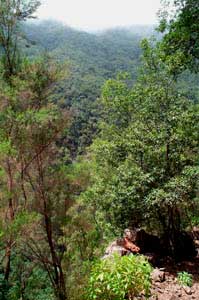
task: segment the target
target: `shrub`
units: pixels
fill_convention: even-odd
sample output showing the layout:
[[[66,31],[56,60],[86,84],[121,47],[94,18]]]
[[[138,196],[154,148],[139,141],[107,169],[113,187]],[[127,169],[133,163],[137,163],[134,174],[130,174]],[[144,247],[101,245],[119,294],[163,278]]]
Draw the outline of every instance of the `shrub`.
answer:
[[[187,286],[191,287],[193,284],[193,280],[192,275],[184,271],[185,272],[179,272],[178,275],[177,279],[179,284],[183,286]]]
[[[91,273],[87,290],[87,300],[112,300],[133,299],[133,297],[138,296],[142,291],[146,297],[149,296],[150,287],[151,283],[150,276],[152,269],[150,265],[143,256],[129,255],[131,256],[122,256],[124,257],[115,256],[109,259],[101,260],[95,263],[94,264]]]

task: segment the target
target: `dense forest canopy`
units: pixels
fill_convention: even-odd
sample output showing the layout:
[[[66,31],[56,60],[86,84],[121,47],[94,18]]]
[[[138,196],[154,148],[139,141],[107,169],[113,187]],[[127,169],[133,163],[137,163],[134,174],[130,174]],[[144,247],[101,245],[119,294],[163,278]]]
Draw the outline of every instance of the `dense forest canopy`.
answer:
[[[142,50],[140,46],[141,40],[152,36],[160,39],[161,35],[155,31],[155,26],[133,26],[129,28],[117,28],[95,33],[89,33],[75,30],[60,23],[55,21],[35,21],[24,25],[23,30],[27,39],[23,43],[25,53],[31,57],[47,53],[57,61],[67,65],[67,74],[65,78],[57,83],[53,97],[63,107],[72,108],[74,115],[74,119],[67,142],[73,159],[76,155],[84,153],[86,147],[90,145],[97,131],[96,124],[100,114],[100,108],[97,100],[100,96],[104,82],[110,78],[115,78],[119,72],[127,72],[129,75],[129,84],[135,83],[139,70]],[[189,94],[193,101],[198,102],[198,76],[186,71],[181,76],[178,83],[182,91]]]
[[[54,21],[30,22],[40,4],[37,0],[24,0],[8,1],[0,0],[0,217],[0,299],[5,300],[130,300],[140,296],[150,297],[152,265],[146,260],[147,254],[142,243],[138,245],[136,238],[130,239],[129,235],[122,236],[123,232],[137,233],[150,237],[159,250],[154,256],[158,255],[160,261],[169,258],[174,265],[184,259],[195,259],[196,250],[191,230],[199,225],[199,127],[198,22],[199,8],[197,1],[189,0],[168,1],[175,6],[175,13],[170,15],[168,11],[162,10],[158,33],[153,27],[139,26],[109,30],[103,32],[89,33],[76,30]],[[104,249],[112,239],[117,239],[111,245],[131,255],[104,257]]]
[[[90,145],[93,137],[97,130],[96,123],[99,116],[99,107],[96,100],[100,97],[102,87],[104,82],[108,79],[116,76],[117,72],[129,72],[131,82],[135,81],[137,75],[141,52],[140,43],[142,38],[155,34],[154,26],[134,26],[130,28],[121,28],[109,30],[98,33],[89,33],[75,30],[60,23],[55,21],[44,21],[42,22],[35,22],[27,24],[24,29],[27,38],[26,49],[26,53],[31,56],[42,54],[47,51],[56,61],[67,64],[68,68],[68,73],[66,79],[58,83],[54,94],[55,101],[61,101],[62,105],[72,108],[75,114],[75,120],[71,129],[71,137],[68,137],[68,143],[70,146],[72,156],[76,155],[83,152],[86,146]]]

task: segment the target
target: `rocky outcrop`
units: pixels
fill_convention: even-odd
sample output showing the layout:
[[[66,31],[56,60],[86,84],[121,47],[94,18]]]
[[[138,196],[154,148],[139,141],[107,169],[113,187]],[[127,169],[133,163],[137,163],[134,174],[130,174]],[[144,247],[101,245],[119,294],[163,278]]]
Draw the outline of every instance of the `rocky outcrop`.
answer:
[[[152,261],[159,259],[159,258],[168,256],[172,257],[177,261],[189,260],[197,256],[197,250],[196,252],[197,242],[199,246],[199,240],[196,238],[199,238],[199,231],[194,230],[193,236],[188,232],[183,231],[176,233],[175,239],[173,237],[173,243],[170,236],[164,236],[160,238],[157,236],[150,234],[148,234],[145,230],[141,229],[135,230],[128,230],[128,235],[132,240],[140,249],[139,253],[150,257]]]
[[[121,256],[128,255],[132,253],[139,253],[140,249],[133,241],[134,236],[130,230],[126,230],[125,229],[123,238],[118,239],[114,241],[107,247],[105,251],[105,255],[103,256],[103,260],[104,259],[111,256],[115,253],[119,254]]]
[[[103,259],[107,258],[111,256],[116,253],[117,254],[121,256],[127,255],[131,253],[130,251],[121,246],[118,240],[115,240],[117,241],[113,241],[107,248],[106,247],[105,254],[102,258]]]
[[[125,229],[123,237],[112,242],[106,249],[104,258],[111,256],[113,253],[117,253],[122,256],[127,255],[131,253],[139,253],[145,255],[152,264],[153,265],[158,265],[162,258],[168,257],[172,257],[177,261],[181,261],[191,259],[196,257],[197,253],[196,248],[196,244],[198,240],[196,240],[194,245],[194,239],[190,233],[183,231],[178,234],[175,239],[175,245],[172,244],[168,236],[160,238],[152,234],[148,234],[145,230],[141,229],[135,229],[133,230],[129,229]]]

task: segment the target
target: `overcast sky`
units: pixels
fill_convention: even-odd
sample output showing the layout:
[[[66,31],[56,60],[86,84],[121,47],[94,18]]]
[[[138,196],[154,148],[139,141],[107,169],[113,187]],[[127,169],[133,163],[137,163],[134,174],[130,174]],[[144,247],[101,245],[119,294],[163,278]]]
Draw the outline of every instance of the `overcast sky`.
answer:
[[[135,24],[154,24],[157,19],[156,14],[160,6],[160,0],[42,0],[43,3],[40,8],[38,14],[39,18],[45,19],[47,18],[51,18],[59,20],[73,27],[85,30],[99,30],[117,26],[127,26]]]

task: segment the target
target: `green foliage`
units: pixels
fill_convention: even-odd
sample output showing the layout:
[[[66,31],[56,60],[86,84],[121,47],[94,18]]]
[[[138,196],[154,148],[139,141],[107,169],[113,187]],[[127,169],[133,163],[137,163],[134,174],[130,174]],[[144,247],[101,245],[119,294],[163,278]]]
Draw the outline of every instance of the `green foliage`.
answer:
[[[113,300],[132,299],[137,296],[142,292],[144,292],[146,297],[149,296],[150,290],[150,276],[152,269],[148,262],[144,258],[140,256],[135,256],[131,255],[121,257],[115,256],[112,258],[99,261],[94,264],[90,275],[89,284],[87,290],[88,295],[87,299],[94,300]]]
[[[108,81],[105,85],[102,100],[105,110],[103,115],[104,119],[101,125],[101,134],[94,142],[91,148],[93,163],[91,167],[91,185],[82,197],[103,213],[107,223],[111,223],[115,227],[123,229],[128,226],[147,225],[157,229],[158,233],[167,235],[175,249],[176,232],[182,230],[188,220],[187,211],[196,211],[198,204],[197,186],[199,177],[198,160],[198,120],[199,107],[190,101],[181,94],[176,83],[176,79],[170,68],[172,64],[166,64],[162,58],[162,53],[158,47],[153,50],[147,41],[144,41],[144,62],[138,81],[132,88],[128,87],[123,78]]]
[[[49,279],[48,286],[44,285],[40,287],[38,281],[37,299],[43,299],[49,296],[49,300],[55,297],[63,299],[65,292],[64,273],[60,271],[62,267],[61,262],[65,247],[59,245],[60,232],[67,207],[65,197],[69,189],[64,175],[61,168],[62,164],[62,158],[56,144],[67,128],[69,123],[69,113],[62,110],[55,104],[51,103],[49,99],[52,92],[52,87],[57,79],[58,72],[55,64],[51,63],[47,59],[34,62],[24,62],[16,74],[12,73],[0,84],[1,103],[0,108],[0,164],[2,172],[1,181],[1,211],[3,216],[1,227],[1,240],[3,247],[2,259],[4,271],[4,281],[8,298],[19,299],[23,296],[25,285],[35,268],[44,269],[44,277]],[[15,262],[15,253],[23,255],[21,260],[26,269],[22,274],[17,273]],[[22,278],[26,271],[28,272],[26,279]],[[62,282],[62,287],[58,284],[59,279]],[[44,294],[41,289],[47,289]],[[44,225],[46,221],[48,230]],[[53,243],[52,240],[52,230],[53,232]],[[39,239],[39,247],[37,244]]]
[[[193,279],[192,275],[184,271],[185,272],[179,272],[178,275],[177,279],[179,284],[183,286],[187,286],[191,287],[193,284]]]
[[[4,274],[2,273],[0,273],[0,299],[4,300],[8,300],[8,295],[9,287],[8,283],[4,278]]]
[[[19,300],[22,296],[24,300],[35,300],[35,298],[39,300],[55,300],[53,292],[47,273],[42,269],[38,266],[34,266],[33,262],[23,259],[20,253],[16,253],[15,257],[12,258],[13,271],[11,275],[11,283],[7,291],[5,300]]]
[[[20,69],[20,61],[21,59],[18,46],[19,46],[19,41],[21,37],[21,32],[19,28],[20,27],[20,23],[25,21],[28,19],[33,18],[33,16],[40,3],[38,0],[31,0],[25,1],[27,0],[19,1],[21,0],[13,1],[14,0],[8,1],[10,2],[1,0],[0,3],[0,48],[3,55],[1,55],[1,61],[4,67],[4,78],[9,82],[11,76],[16,75]]]
[[[164,50],[167,57],[171,56],[175,53],[181,53],[182,61],[182,68],[186,69],[188,67],[194,71],[198,71],[199,47],[198,39],[199,25],[199,5],[198,1],[192,0],[181,0],[177,1],[166,1],[172,4],[174,3],[176,9],[176,13],[172,16],[167,16],[163,11],[162,15],[162,19],[159,30],[166,33],[164,36],[162,45]],[[168,11],[168,5],[166,9]]]
[[[30,229],[31,231],[32,224],[37,223],[38,223],[40,219],[39,215],[35,212],[32,212],[22,211],[18,213],[15,219],[12,223],[8,224],[4,230],[4,236],[8,236],[9,235],[14,236],[16,241],[19,240],[20,242],[20,238],[24,235],[27,234]]]
[[[116,77],[118,72],[129,72],[129,82],[135,81],[137,74],[137,69],[141,52],[140,45],[141,38],[148,36],[153,32],[153,27],[135,26],[129,29],[116,29],[94,34],[78,31],[58,23],[49,21],[43,22],[35,22],[31,24],[26,24],[24,27],[28,40],[29,47],[24,49],[29,56],[33,57],[47,50],[55,60],[68,65],[69,71],[67,75],[57,83],[54,90],[53,101],[58,102],[61,107],[70,107],[74,117],[68,134],[64,143],[70,148],[70,153],[73,158],[80,154],[84,153],[87,146],[91,144],[98,131],[97,121],[100,117],[101,107],[97,100],[100,97],[102,84],[108,79]]]
[[[102,84],[110,78],[115,78],[119,72],[129,72],[129,77],[126,83],[129,85],[136,80],[140,63],[140,57],[141,53],[140,42],[143,37],[147,37],[154,33],[152,27],[134,26],[129,29],[116,29],[98,34],[93,34],[77,31],[58,23],[50,21],[36,22],[32,24],[26,24],[24,29],[28,38],[27,44],[30,45],[24,49],[29,56],[33,57],[47,50],[50,52],[50,56],[54,58],[62,64],[67,63],[69,71],[66,76],[56,84],[52,100],[58,102],[60,106],[70,108],[74,117],[69,132],[66,137],[65,144],[69,147],[72,158],[74,158],[79,154],[85,153],[86,149],[92,142],[94,138],[99,132],[98,121],[101,116],[101,105],[97,99],[100,97]],[[185,73],[182,77],[179,83],[183,88],[183,93],[188,93],[196,101],[198,86],[198,77]],[[174,71],[176,65],[179,65],[183,58],[181,53],[177,53],[175,59],[170,56],[170,69]],[[189,81],[188,85],[185,83]]]
[[[170,24],[163,18],[160,30],[166,33],[162,42],[152,41],[152,45],[145,39],[142,43],[144,61],[138,79],[137,74],[141,51],[139,43],[146,28],[108,31],[100,34],[92,34],[76,31],[53,22],[35,23],[24,25],[24,21],[32,17],[39,4],[37,0],[0,1],[0,155],[0,208],[1,214],[0,239],[2,268],[0,272],[0,297],[5,300],[27,300],[82,299],[86,284],[90,275],[87,299],[119,300],[136,296],[143,291],[149,296],[151,266],[141,256],[121,257],[95,262],[91,271],[92,262],[102,255],[106,239],[128,226],[142,225],[155,228],[157,233],[167,235],[169,246],[174,249],[179,240],[177,234],[189,224],[190,218],[198,223],[198,182],[199,178],[198,159],[199,133],[198,76],[184,70],[188,67],[197,71],[198,55],[198,5],[192,0],[174,1],[178,9]],[[87,156],[81,160],[75,159],[78,153],[83,153],[99,131],[98,135],[91,147]],[[190,285],[190,275],[182,271],[179,275],[179,283]],[[34,58],[47,49],[51,53],[43,58]],[[22,58],[21,53],[26,53],[31,60]],[[21,32],[22,26],[27,35],[25,39]],[[100,100],[101,87],[106,80]],[[64,70],[66,65],[70,67],[70,72]],[[52,56],[58,63],[52,63]]]

